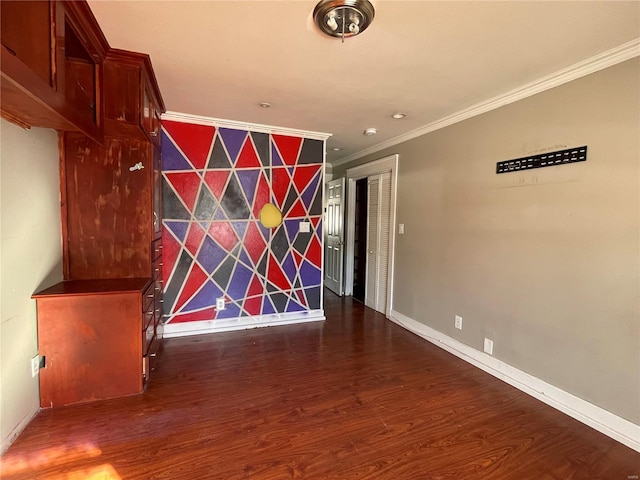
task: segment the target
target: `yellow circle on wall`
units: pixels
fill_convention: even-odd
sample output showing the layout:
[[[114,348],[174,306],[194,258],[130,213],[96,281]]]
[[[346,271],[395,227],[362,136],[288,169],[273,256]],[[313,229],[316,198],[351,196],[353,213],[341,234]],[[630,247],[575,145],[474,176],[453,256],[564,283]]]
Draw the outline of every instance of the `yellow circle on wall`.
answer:
[[[278,226],[282,223],[282,213],[274,204],[270,203],[266,203],[262,208],[260,214],[260,223],[267,228],[274,228]]]

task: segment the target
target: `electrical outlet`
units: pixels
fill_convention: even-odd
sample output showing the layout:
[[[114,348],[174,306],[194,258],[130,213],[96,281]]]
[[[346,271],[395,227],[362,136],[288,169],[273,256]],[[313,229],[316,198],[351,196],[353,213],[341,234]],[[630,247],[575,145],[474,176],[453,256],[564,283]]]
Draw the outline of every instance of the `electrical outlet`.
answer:
[[[216,299],[216,310],[218,311],[225,310],[225,298],[223,297],[221,297]]]
[[[40,367],[40,357],[41,356],[37,355],[32,358],[31,359],[31,371],[32,377],[34,377],[38,376]]]
[[[487,338],[485,338],[484,341],[484,352],[490,355],[494,354],[493,353],[493,341]]]
[[[462,322],[463,320],[461,316],[457,315],[455,317],[455,328],[462,330]]]

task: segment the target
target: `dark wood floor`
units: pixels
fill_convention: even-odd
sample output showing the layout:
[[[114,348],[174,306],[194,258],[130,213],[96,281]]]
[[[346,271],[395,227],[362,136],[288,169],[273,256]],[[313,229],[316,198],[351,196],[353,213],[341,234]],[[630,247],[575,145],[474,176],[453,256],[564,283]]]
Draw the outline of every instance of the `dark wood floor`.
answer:
[[[2,459],[2,479],[175,479],[402,479],[628,479],[640,474],[639,454],[458,359],[359,304],[326,293],[326,322],[261,329],[167,340],[158,372],[143,395],[40,412]]]

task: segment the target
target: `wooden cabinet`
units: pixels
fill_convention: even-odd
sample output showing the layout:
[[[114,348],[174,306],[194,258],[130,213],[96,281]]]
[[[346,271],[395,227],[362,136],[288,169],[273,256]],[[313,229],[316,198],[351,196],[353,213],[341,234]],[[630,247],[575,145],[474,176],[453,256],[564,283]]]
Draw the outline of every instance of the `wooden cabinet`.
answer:
[[[115,49],[111,49],[104,62],[105,117],[106,129],[111,135],[123,135],[148,140],[160,147],[160,116],[165,110],[164,104],[158,88],[151,64],[149,56],[145,54]]]
[[[153,256],[151,242],[161,237],[161,173],[162,163],[159,145],[160,115],[164,110],[164,104],[158,88],[148,55],[111,49],[104,62],[105,138],[103,147],[80,134],[69,132],[64,135],[63,199],[65,278],[72,279],[110,278],[153,276],[152,269]]]
[[[56,129],[62,131],[79,131],[98,142],[102,143],[102,66],[109,46],[86,2],[46,1],[4,1],[0,2],[1,34],[1,112],[3,117],[24,127],[36,126]]]
[[[154,332],[153,306],[155,301],[153,282],[148,278],[132,278],[104,280],[75,280],[62,282],[35,294],[37,310],[39,354],[44,357],[45,367],[40,370],[40,405],[44,408],[53,407],[139,393],[143,391],[145,378],[149,376],[143,365],[148,365],[149,343],[153,343],[155,336],[151,334],[151,341],[147,337],[149,324]]]
[[[67,222],[63,232],[66,279],[122,278],[127,277],[151,277],[151,242],[159,235],[157,231],[158,216],[154,213],[155,197],[160,196],[160,192],[155,186],[154,162],[159,161],[155,157],[155,149],[150,142],[131,138],[105,136],[104,147],[97,144],[81,134],[66,132],[64,136],[64,189],[63,219]]]
[[[34,295],[38,307],[39,351],[48,361],[40,376],[43,408],[140,392],[153,367],[162,337],[161,155],[160,148],[160,117],[165,108],[148,55],[110,48],[86,1],[18,1],[4,0],[0,2],[1,35],[0,80],[0,111],[3,117],[24,127],[36,126],[56,129],[61,132],[60,163],[64,282]]]

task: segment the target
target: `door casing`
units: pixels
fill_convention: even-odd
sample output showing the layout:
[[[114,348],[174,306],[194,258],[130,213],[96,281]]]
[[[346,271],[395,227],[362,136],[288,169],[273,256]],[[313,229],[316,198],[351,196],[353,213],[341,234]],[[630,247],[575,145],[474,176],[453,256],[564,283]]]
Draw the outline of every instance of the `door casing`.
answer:
[[[388,318],[393,308],[393,289],[395,246],[396,203],[397,193],[397,175],[399,154],[395,154],[355,167],[346,170],[347,193],[346,224],[346,237],[344,257],[345,264],[344,287],[344,293],[349,296],[353,294],[354,243],[355,231],[355,182],[360,179],[384,173],[391,172],[391,206],[389,254],[389,263],[387,283],[387,304],[385,313]]]

